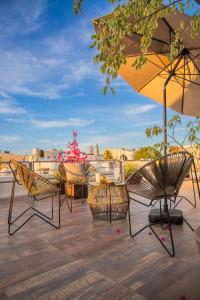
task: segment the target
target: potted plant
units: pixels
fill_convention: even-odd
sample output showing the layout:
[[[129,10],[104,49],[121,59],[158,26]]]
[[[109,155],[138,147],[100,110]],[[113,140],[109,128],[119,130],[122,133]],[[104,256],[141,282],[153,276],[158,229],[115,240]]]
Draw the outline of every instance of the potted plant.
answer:
[[[125,179],[128,178],[129,175],[137,170],[138,168],[134,163],[130,162],[126,162],[124,166],[124,171]]]
[[[58,153],[58,160],[62,161],[64,164],[66,171],[66,181],[67,181],[65,189],[67,194],[76,198],[80,198],[80,196],[84,196],[87,192],[87,187],[85,178],[86,178],[85,168],[85,164],[87,161],[87,155],[84,154],[79,148],[78,142],[77,139],[78,134],[77,131],[73,130],[73,138],[72,142],[68,142],[66,146],[66,150],[62,153]],[[84,190],[84,195],[80,195],[80,191]]]

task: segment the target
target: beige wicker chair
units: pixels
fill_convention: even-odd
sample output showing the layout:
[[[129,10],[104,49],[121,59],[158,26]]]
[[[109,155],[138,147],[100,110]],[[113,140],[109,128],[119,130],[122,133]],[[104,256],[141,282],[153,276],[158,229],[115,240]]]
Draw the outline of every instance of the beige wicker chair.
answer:
[[[84,185],[88,185],[87,172],[85,171],[82,172],[82,174],[78,173],[74,173],[72,167],[72,171],[70,168],[67,168],[67,164],[65,165],[62,163],[59,164],[58,170],[59,174],[62,179],[62,183],[63,182],[67,184],[71,187],[71,191],[70,195],[65,194],[61,202],[61,207],[65,201],[67,205],[70,212],[72,212],[73,206],[72,204],[73,202],[74,197],[72,195],[72,189],[74,184],[79,185],[80,185],[81,189],[82,200],[82,204],[86,203],[85,202],[85,198],[83,198],[84,190]]]
[[[10,235],[12,235],[25,225],[29,220],[36,216],[43,220],[55,228],[60,228],[60,196],[59,187],[40,175],[32,171],[24,165],[20,163],[15,160],[10,160],[10,167],[14,177],[13,180],[12,190],[11,194],[9,210],[8,219],[8,231]],[[33,204],[13,219],[13,207],[15,199],[15,189],[16,183],[23,186],[26,191],[29,198],[33,200]],[[37,201],[42,201],[51,197],[51,215],[49,216],[43,213],[34,207],[34,203]],[[58,211],[58,225],[54,224],[54,196],[58,196],[59,200]],[[19,220],[28,212],[33,211],[33,212],[21,225],[17,227],[11,232],[11,226],[15,224]]]

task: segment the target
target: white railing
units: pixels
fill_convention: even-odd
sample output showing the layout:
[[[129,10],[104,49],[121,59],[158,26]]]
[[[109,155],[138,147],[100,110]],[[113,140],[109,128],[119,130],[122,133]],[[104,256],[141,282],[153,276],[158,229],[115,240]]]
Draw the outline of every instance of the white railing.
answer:
[[[123,182],[125,178],[124,169],[124,164],[132,162],[138,167],[142,166],[147,161],[126,161],[114,160],[110,161],[100,160],[92,160],[87,162],[94,166],[96,170],[95,174],[91,175],[89,180],[94,182],[101,176],[105,176],[111,180],[117,182]],[[26,161],[22,161],[22,163],[32,170],[51,180],[56,180],[54,175],[60,163],[59,161],[31,161],[33,162]],[[2,161],[0,164],[0,198],[5,198],[10,196],[11,189],[13,178],[12,172],[11,172],[8,161]],[[25,194],[24,189],[20,186],[16,185],[16,195],[21,195]]]

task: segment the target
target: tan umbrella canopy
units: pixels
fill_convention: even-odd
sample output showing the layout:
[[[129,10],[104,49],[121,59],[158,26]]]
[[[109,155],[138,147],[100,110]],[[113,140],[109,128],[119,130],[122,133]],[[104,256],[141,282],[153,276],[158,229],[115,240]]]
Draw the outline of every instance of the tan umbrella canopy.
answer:
[[[132,65],[138,56],[141,55],[140,42],[140,35],[136,33],[132,36],[123,38],[122,43],[125,47],[123,51],[128,63],[121,65],[119,71],[119,75],[124,79],[137,91],[143,95],[163,104],[164,118],[164,132],[165,154],[166,152],[167,139],[166,130],[167,121],[166,110],[166,106],[180,113],[188,115],[195,116],[200,113],[200,35],[193,39],[191,36],[191,32],[190,28],[182,33],[183,43],[185,47],[173,61],[169,61],[167,54],[170,52],[170,43],[175,39],[175,29],[179,27],[181,20],[190,25],[191,17],[182,13],[176,14],[172,13],[165,18],[160,19],[159,22],[158,27],[153,36],[151,46],[148,50],[147,57],[147,62],[140,70],[136,70]],[[98,18],[94,23],[95,28],[98,33]],[[130,22],[134,22],[134,18],[130,17]]]
[[[124,79],[137,91],[143,95],[151,98],[159,103],[163,103],[163,88],[168,77],[170,76],[170,80],[167,85],[167,106],[180,113],[188,115],[195,116],[200,112],[200,100],[199,96],[200,90],[200,35],[194,39],[191,36],[190,30],[185,31],[183,35],[183,43],[185,47],[175,60],[170,62],[166,54],[169,53],[170,42],[174,37],[174,29],[178,27],[181,20],[188,22],[190,21],[190,17],[183,14],[172,14],[167,17],[160,20],[158,27],[153,37],[151,47],[147,55],[147,64],[143,66],[141,70],[137,70],[131,66],[141,52],[138,46],[139,44],[139,36],[135,34],[132,38],[124,38],[123,42],[125,45],[124,53],[127,59],[127,64],[121,65],[119,72],[120,76]]]

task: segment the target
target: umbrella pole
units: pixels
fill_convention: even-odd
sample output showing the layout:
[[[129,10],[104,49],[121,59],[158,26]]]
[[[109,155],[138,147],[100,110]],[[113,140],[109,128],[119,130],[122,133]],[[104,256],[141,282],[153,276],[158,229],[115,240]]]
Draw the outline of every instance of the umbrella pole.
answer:
[[[167,102],[166,89],[168,84],[172,77],[176,75],[176,70],[181,60],[185,54],[185,53],[186,50],[184,48],[180,55],[179,56],[175,65],[169,74],[169,75],[164,84],[163,89],[163,125],[164,143],[164,155],[168,154],[167,153]]]
[[[175,77],[175,72],[183,56],[183,54],[182,52],[178,59],[174,67],[169,74],[169,75],[164,84],[163,89],[163,125],[164,143],[164,155],[167,155],[167,100],[166,89],[169,82],[174,75]],[[167,212],[168,210],[168,206],[167,199],[164,199],[164,212]]]
[[[167,113],[166,96],[166,89],[167,85],[170,80],[172,76],[169,76],[166,81],[163,87],[163,131],[164,137],[163,135],[164,147],[164,155],[168,154],[167,153]]]
[[[167,79],[163,87],[163,126],[164,142],[164,155],[167,155],[167,114],[166,97],[166,90],[167,84],[168,84],[170,80],[173,75],[172,76],[171,72]],[[168,205],[167,198],[164,198],[164,212],[168,212]]]

